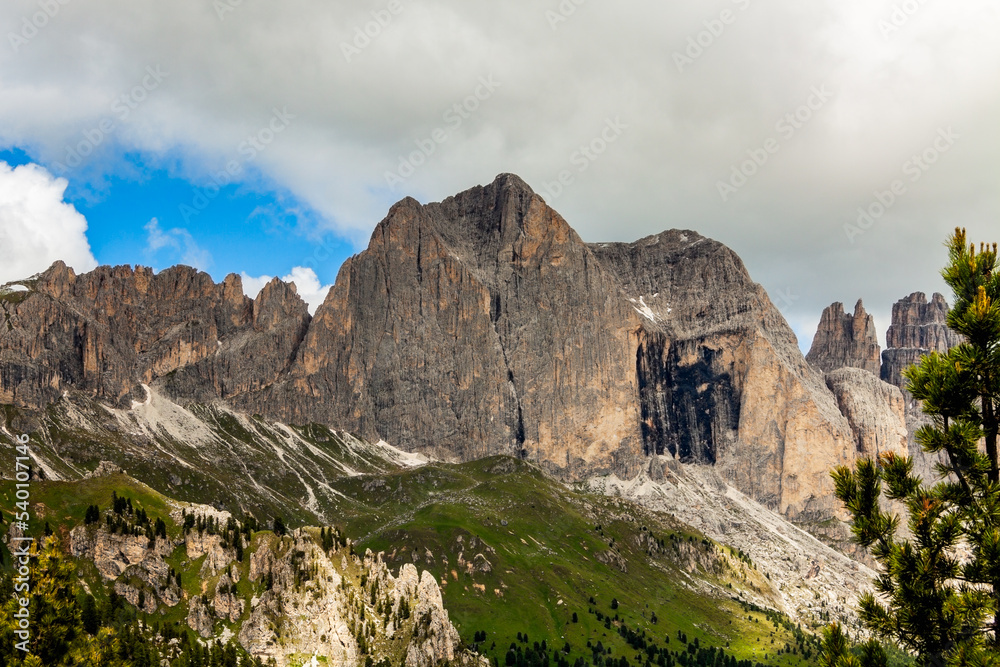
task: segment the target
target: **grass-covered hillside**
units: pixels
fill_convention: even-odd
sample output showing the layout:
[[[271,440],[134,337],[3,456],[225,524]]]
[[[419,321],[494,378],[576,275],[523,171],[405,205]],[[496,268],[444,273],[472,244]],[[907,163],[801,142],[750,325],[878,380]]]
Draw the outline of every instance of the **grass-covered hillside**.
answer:
[[[623,500],[574,492],[523,461],[496,457],[460,465],[432,465],[382,476],[344,479],[334,486],[346,496],[341,515],[348,534],[357,537],[360,549],[383,551],[390,566],[410,561],[433,572],[441,583],[446,605],[464,638],[498,663],[530,664],[529,649],[546,646],[550,661],[614,664],[672,664],[665,652],[689,652],[693,661],[709,647],[725,651],[727,657],[773,665],[807,665],[815,650],[811,639],[781,616],[761,609],[771,598],[770,583],[746,556],[711,541],[668,516],[651,512]]]
[[[674,520],[620,500],[575,492],[522,461],[499,457],[461,465],[435,464],[386,474],[345,477],[331,485],[340,501],[336,510],[339,539],[350,538],[353,552],[380,551],[394,576],[406,562],[432,573],[443,593],[444,604],[465,643],[499,665],[627,665],[721,664],[804,665],[816,654],[813,639],[764,606],[771,597],[770,583],[746,556],[712,542]],[[138,609],[137,617],[183,634],[191,623],[190,600],[230,592],[248,606],[232,621],[214,621],[216,635],[238,637],[241,624],[249,619],[249,601],[265,592],[265,580],[250,581],[251,554],[268,535],[274,518],[262,516],[230,532],[218,524],[214,527],[230,550],[239,541],[241,556],[222,572],[205,568],[206,555],[191,559],[180,545],[163,559],[169,570],[166,584],[182,602],[172,607],[159,602],[152,588],[139,601],[137,592],[149,587],[144,573],[135,567],[120,574],[118,603]],[[179,504],[123,474],[70,482],[32,481],[30,535],[54,534],[66,545],[73,529],[87,523],[89,507],[102,512],[93,523],[107,527],[116,498],[128,498],[133,513],[122,530],[148,537],[159,520],[170,539],[182,541],[186,527],[177,521]],[[78,593],[91,592],[98,606],[109,604],[108,588],[94,563],[81,558],[74,565],[81,578]],[[14,507],[13,482],[2,482],[0,493],[4,507]],[[318,529],[307,533],[317,545],[324,540]],[[365,586],[357,570],[355,585]]]
[[[782,615],[770,581],[746,555],[713,541],[669,516],[622,500],[572,489],[523,462],[499,456],[461,465],[437,463],[414,467],[419,461],[382,444],[371,444],[321,426],[292,427],[212,406],[181,406],[151,390],[147,402],[116,410],[79,396],[70,396],[40,415],[3,407],[0,455],[14,458],[13,434],[31,432],[32,473],[45,478],[32,481],[32,534],[52,531],[66,546],[71,530],[87,521],[88,507],[98,507],[104,522],[116,496],[129,497],[149,522],[133,531],[147,534],[160,519],[172,540],[184,540],[177,501],[202,503],[231,513],[243,530],[236,568],[223,582],[245,604],[242,614],[214,629],[237,637],[261,582],[250,582],[249,564],[257,533],[280,516],[288,527],[337,526],[357,553],[381,552],[393,575],[407,562],[433,574],[462,640],[498,665],[625,665],[722,664],[803,665],[815,656],[814,628],[796,628]],[[176,590],[153,591],[143,599],[150,619],[186,627],[194,623],[190,600],[199,597],[211,602],[222,576],[179,548],[163,558]],[[94,563],[79,562],[82,581],[100,603],[108,588]],[[122,574],[137,607],[137,590],[166,582],[133,569]],[[87,477],[104,460],[128,473]],[[4,517],[13,509],[12,482],[2,483]],[[178,605],[153,604],[163,596],[177,595]],[[229,534],[223,547],[234,551],[236,540]]]

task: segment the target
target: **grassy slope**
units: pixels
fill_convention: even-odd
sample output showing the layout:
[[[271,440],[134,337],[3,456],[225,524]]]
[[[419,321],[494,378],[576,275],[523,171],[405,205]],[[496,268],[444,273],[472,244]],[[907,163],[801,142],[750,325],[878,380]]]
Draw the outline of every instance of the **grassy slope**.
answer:
[[[552,649],[570,642],[569,662],[593,657],[586,644],[601,642],[615,657],[626,656],[632,664],[643,662],[618,634],[619,621],[665,647],[677,650],[679,631],[704,646],[728,647],[733,655],[774,665],[807,665],[801,655],[775,655],[786,643],[796,646],[792,632],[731,598],[750,585],[766,595],[769,582],[739,558],[668,516],[655,514],[625,501],[574,492],[524,463],[506,458],[493,458],[461,465],[438,464],[384,475],[341,478],[332,485],[343,497],[333,512],[360,548],[384,552],[392,570],[409,561],[431,571],[442,584],[446,607],[467,643],[472,644],[477,630],[488,632],[479,649],[502,664],[508,647],[521,632],[533,643],[545,640]],[[82,523],[87,505],[108,508],[113,490],[167,523],[172,537],[181,530],[169,519],[169,501],[156,491],[122,474],[70,482],[32,482],[32,534],[40,535],[43,521],[65,537],[71,527]],[[167,563],[182,572],[185,590],[194,595],[202,589],[197,577],[200,559],[189,563],[179,550]],[[2,508],[13,509],[13,482],[1,482]],[[491,571],[469,570],[468,564],[480,553],[489,561]],[[183,620],[183,608],[171,609],[163,620]],[[97,582],[92,566],[83,570],[86,579]],[[613,617],[607,628],[595,612]],[[611,610],[612,597],[620,602],[618,610]],[[296,515],[285,506],[285,516]]]
[[[550,647],[571,643],[570,661],[592,657],[586,642],[611,647],[613,656],[637,657],[616,631],[616,623],[607,629],[590,610],[617,617],[634,630],[643,629],[660,644],[676,650],[678,630],[705,645],[728,647],[735,656],[780,665],[806,664],[801,655],[774,656],[778,648],[796,644],[791,632],[732,599],[740,587],[753,586],[766,592],[768,582],[728,551],[666,515],[658,515],[621,500],[574,493],[526,464],[509,459],[493,458],[456,466],[436,465],[389,475],[381,479],[357,478],[338,481],[337,488],[354,501],[342,507],[348,534],[360,536],[360,547],[384,552],[391,567],[412,560],[435,575],[442,584],[446,604],[464,639],[471,644],[477,630],[486,630],[488,639],[479,648],[502,665],[507,649],[519,633],[527,633],[531,643],[545,639]],[[460,552],[466,563],[482,552],[491,563],[491,572],[471,571],[459,563]],[[598,560],[598,553],[613,551],[623,558],[627,572]],[[620,602],[618,610],[610,610],[612,597]],[[471,540],[479,540],[477,548],[468,549]]]

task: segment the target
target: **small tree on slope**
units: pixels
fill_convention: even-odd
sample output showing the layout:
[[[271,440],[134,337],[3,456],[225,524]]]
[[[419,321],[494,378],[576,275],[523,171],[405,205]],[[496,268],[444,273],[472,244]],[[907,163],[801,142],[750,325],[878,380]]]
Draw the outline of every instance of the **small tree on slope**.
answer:
[[[997,448],[997,414],[1000,403],[1000,277],[996,247],[967,245],[965,230],[957,230],[948,243],[950,263],[941,273],[954,292],[954,306],[948,316],[948,326],[966,339],[945,354],[931,353],[905,372],[909,390],[933,421],[915,434],[916,441],[929,454],[944,454],[937,483],[930,484],[914,476],[911,459],[889,453],[876,460],[860,459],[854,471],[842,466],[832,473],[837,495],[852,515],[853,533],[879,564],[880,575],[874,581],[875,592],[860,599],[860,618],[875,636],[896,642],[916,655],[919,666],[1000,666],[1000,465]],[[866,647],[863,657],[849,657],[840,641],[829,633],[824,665],[884,665],[884,657]],[[909,538],[897,537],[900,518],[882,510],[879,501],[882,494],[903,504],[908,514]]]

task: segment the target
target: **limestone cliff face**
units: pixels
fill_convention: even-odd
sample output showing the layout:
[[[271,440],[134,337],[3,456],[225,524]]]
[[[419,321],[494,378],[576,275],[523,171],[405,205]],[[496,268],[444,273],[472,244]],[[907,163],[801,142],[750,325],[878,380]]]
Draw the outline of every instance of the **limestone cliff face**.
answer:
[[[847,418],[855,435],[858,456],[877,458],[884,453],[893,452],[904,456],[908,454],[905,402],[901,391],[896,387],[884,382],[865,370],[844,366],[826,375],[826,383],[836,397],[841,411]]]
[[[375,229],[368,249],[346,261],[333,288],[312,319],[292,287],[274,280],[254,301],[243,297],[236,275],[215,286],[206,275],[180,266],[155,275],[149,269],[103,268],[79,277],[58,263],[14,298],[0,298],[9,326],[0,333],[0,400],[39,409],[71,389],[117,404],[148,399],[143,383],[181,403],[224,400],[234,409],[291,423],[322,422],[409,450],[466,460],[499,453],[531,458],[552,473],[571,480],[609,472],[631,477],[655,454],[717,466],[730,481],[763,502],[791,514],[832,510],[829,469],[854,460],[856,436],[819,371],[804,361],[791,330],[732,250],[692,232],[670,231],[629,244],[586,244],[546,202],[514,175],[501,175],[492,183],[427,206],[403,199]]]
[[[100,267],[80,277],[60,261],[28,284],[31,290],[0,301],[7,326],[0,329],[0,403],[40,409],[58,399],[65,390],[83,391],[117,406],[146,398],[140,384],[163,379],[195,400],[213,396],[227,397],[251,391],[272,381],[288,366],[310,320],[305,303],[294,294],[294,288],[275,280],[253,301],[243,295],[240,277],[232,274],[218,285],[206,274],[181,265],[155,274],[146,267]]]
[[[906,388],[906,381],[902,374],[905,369],[918,362],[922,356],[931,352],[944,352],[961,342],[961,337],[947,327],[948,303],[940,293],[934,293],[929,303],[924,293],[916,292],[894,304],[892,314],[892,322],[887,332],[887,348],[883,353],[882,378],[902,390],[905,406],[909,451],[914,463],[914,472],[929,483],[939,479],[933,467],[939,462],[944,462],[943,455],[933,456],[925,453],[914,441],[914,433],[930,420],[923,413],[921,403],[912,398]]]
[[[374,231],[368,250],[345,262],[334,288],[316,314],[289,378],[253,406],[260,411],[277,404],[288,421],[329,420],[410,450],[466,459],[502,453],[530,458],[549,469],[580,477],[594,470],[636,469],[642,449],[634,365],[639,317],[621,297],[619,285],[562,218],[515,176],[507,176],[439,203],[423,206],[408,198],[395,206]]]
[[[942,294],[934,293],[929,303],[924,293],[916,292],[894,304],[892,312],[892,322],[886,334],[886,349],[883,353],[882,379],[905,390],[905,381],[901,374],[905,369],[919,361],[920,357],[932,351],[944,352],[961,342],[959,336],[947,327],[946,319],[950,307]]]
[[[842,303],[837,302],[825,309],[821,317],[818,329],[806,358],[810,363],[827,373],[843,367],[852,367],[864,369],[878,377],[880,373],[880,349],[873,319],[865,310],[862,301],[858,300],[853,315],[845,314]]]
[[[683,461],[714,464],[731,483],[766,504],[793,515],[812,513],[827,514],[835,510],[828,470],[853,460],[853,433],[818,371],[804,361],[794,335],[762,288],[751,280],[739,257],[727,247],[690,231],[671,231],[628,244],[592,244],[596,257],[620,279],[627,301],[640,317],[636,366],[644,447],[647,455],[664,454]]]

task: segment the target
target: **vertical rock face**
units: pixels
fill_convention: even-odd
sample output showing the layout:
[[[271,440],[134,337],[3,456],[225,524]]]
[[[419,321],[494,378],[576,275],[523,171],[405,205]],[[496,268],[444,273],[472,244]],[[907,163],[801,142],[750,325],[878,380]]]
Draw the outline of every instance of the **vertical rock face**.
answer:
[[[887,349],[883,352],[882,379],[900,388],[905,401],[909,451],[914,463],[914,472],[928,482],[936,480],[935,464],[944,460],[941,456],[927,455],[914,440],[915,431],[930,421],[923,412],[921,404],[912,398],[906,388],[906,381],[902,374],[905,369],[918,362],[922,356],[931,352],[944,352],[961,342],[961,338],[947,326],[948,303],[940,293],[934,293],[929,303],[924,293],[916,292],[894,304],[892,314],[892,322],[887,332]]]
[[[653,454],[718,467],[729,480],[759,500],[792,515],[833,509],[829,469],[854,460],[857,437],[819,371],[804,360],[790,328],[733,251],[693,232],[673,230],[632,243],[586,244],[546,202],[514,175],[501,175],[492,183],[427,206],[408,198],[395,205],[375,230],[368,248],[345,263],[333,288],[312,319],[293,287],[274,280],[253,301],[244,297],[236,275],[216,286],[206,275],[181,266],[155,275],[149,269],[103,268],[79,277],[57,264],[19,295],[0,294],[8,326],[0,332],[0,401],[41,408],[72,388],[116,404],[145,399],[144,382],[183,402],[227,401],[231,407],[292,423],[323,422],[410,450],[465,460],[501,453],[527,457],[564,478],[578,479],[599,473],[636,474]],[[867,317],[860,309],[849,331],[831,314],[830,336],[840,330],[838,355],[870,361]]]
[[[880,348],[872,317],[865,311],[862,301],[858,300],[853,315],[845,314],[842,303],[837,302],[825,309],[821,317],[818,329],[806,358],[809,362],[827,373],[843,367],[852,367],[864,369],[878,377],[880,373]]]
[[[738,256],[723,245],[690,231],[672,230],[629,244],[591,244],[596,257],[620,279],[627,301],[641,317],[635,368],[645,451],[649,454],[664,454],[688,462],[714,464],[735,485],[766,504],[793,515],[833,512],[828,470],[853,459],[853,433],[818,371],[804,361],[793,333],[760,286],[752,281]]]
[[[925,354],[932,351],[943,352],[960,343],[960,337],[948,328],[946,321],[949,307],[944,297],[938,293],[934,293],[929,303],[924,293],[916,292],[894,304],[892,314],[892,322],[886,335],[886,349],[883,353],[882,379],[905,390],[905,381],[902,375],[903,370],[914,364]]]
[[[83,391],[115,405],[128,405],[130,400],[144,400],[145,394],[140,385],[162,378],[192,401],[220,395],[224,398],[256,389],[274,380],[289,364],[310,320],[306,306],[290,286],[275,280],[253,301],[243,295],[240,277],[232,274],[218,285],[205,273],[180,265],[155,274],[146,267],[100,267],[80,277],[60,261],[45,272],[29,282],[30,290],[0,301],[6,325],[0,329],[0,402],[38,409],[54,401],[66,390]]]
[[[826,374],[826,383],[836,397],[841,411],[847,418],[855,434],[858,456],[876,458],[887,451],[902,455],[908,454],[905,404],[902,392],[896,387],[880,380],[872,374],[856,368],[844,367]]]
[[[325,303],[318,309],[289,379],[261,399],[258,411],[279,406],[286,420],[330,420],[409,449],[465,459],[502,453],[529,457],[551,470],[578,476],[613,468],[635,472],[642,450],[634,366],[640,317],[622,297],[619,285],[564,220],[515,176],[504,175],[488,186],[475,188],[437,204],[422,206],[410,198],[398,203],[377,227],[367,250],[345,263]]]
[[[872,317],[865,311],[862,301],[858,299],[852,316],[844,312],[843,304],[837,302],[825,309],[821,317],[818,329],[806,359],[811,364],[824,372],[826,384],[835,397],[840,411],[847,419],[854,437],[857,456],[874,457],[890,451],[904,455],[908,453],[904,398],[899,389],[879,379],[881,368],[878,340]]]

